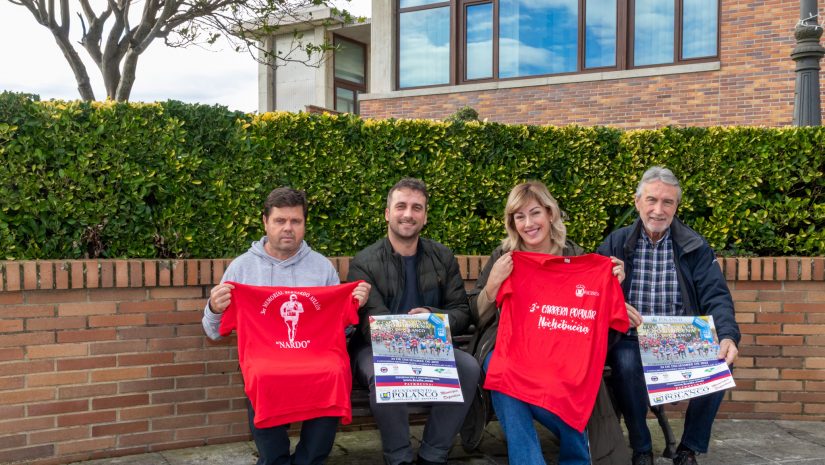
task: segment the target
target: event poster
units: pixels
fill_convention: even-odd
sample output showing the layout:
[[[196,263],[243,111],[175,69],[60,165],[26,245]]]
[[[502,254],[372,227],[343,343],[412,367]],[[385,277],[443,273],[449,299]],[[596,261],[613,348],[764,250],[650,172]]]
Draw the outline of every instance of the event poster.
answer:
[[[370,316],[370,328],[375,374],[376,400],[380,403],[405,402],[463,402],[455,361],[454,350],[449,328],[449,320],[445,314],[429,313],[379,316]]]
[[[735,386],[729,367],[724,360],[717,359],[719,348],[718,340],[712,316],[683,317],[653,316],[645,315],[643,324],[638,328],[640,351],[651,406],[688,399],[730,388]]]

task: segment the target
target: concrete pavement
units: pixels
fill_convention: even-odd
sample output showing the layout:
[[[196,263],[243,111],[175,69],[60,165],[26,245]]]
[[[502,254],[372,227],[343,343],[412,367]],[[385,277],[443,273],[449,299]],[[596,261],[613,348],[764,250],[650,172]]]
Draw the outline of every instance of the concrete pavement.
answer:
[[[697,457],[701,465],[761,465],[765,464],[806,465],[825,465],[825,425],[819,422],[753,420],[717,420],[714,425],[714,431],[709,454]],[[85,465],[254,465],[256,460],[254,442],[236,443],[166,451],[139,455],[80,462]],[[380,442],[377,430],[339,432],[328,465],[362,464],[367,465],[383,465],[380,450]],[[488,425],[479,449],[471,453],[465,452],[457,442],[450,456],[450,465],[507,465],[506,446],[497,421]],[[540,427],[540,434],[548,464],[556,464],[555,457],[558,448],[552,435]],[[660,454],[665,444],[655,420],[649,420],[651,431],[654,435],[654,453]],[[411,430],[413,446],[417,446],[423,426],[413,426]],[[677,438],[681,435],[682,419],[671,419],[670,423]],[[655,465],[669,465],[671,461],[658,455]]]

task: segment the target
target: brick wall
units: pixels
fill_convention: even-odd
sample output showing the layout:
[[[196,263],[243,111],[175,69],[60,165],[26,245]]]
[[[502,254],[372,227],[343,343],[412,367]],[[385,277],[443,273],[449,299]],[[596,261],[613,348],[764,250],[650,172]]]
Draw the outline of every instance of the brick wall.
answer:
[[[203,335],[199,320],[209,289],[221,276],[228,260],[185,260],[175,261],[103,260],[99,261],[52,261],[0,262],[0,463],[21,462],[41,465],[248,439],[244,399],[233,339],[213,344]],[[798,419],[825,420],[825,258],[753,258],[722,260],[722,266],[732,289],[743,334],[740,359],[733,374],[739,387],[729,393],[720,416],[732,418]],[[463,275],[471,287],[486,257],[460,257]],[[348,259],[332,259],[342,275],[346,275]]]
[[[744,2],[721,1],[720,69],[716,71],[527,87],[360,101],[361,116],[375,118],[412,118],[443,119],[465,105],[475,108],[482,119],[503,123],[604,125],[627,128],[654,128],[668,125],[689,126],[734,125],[763,126],[783,126],[792,124],[795,80],[795,64],[789,56],[794,47],[793,28],[799,18],[799,3],[780,0],[760,0]],[[825,102],[825,86],[821,88]]]

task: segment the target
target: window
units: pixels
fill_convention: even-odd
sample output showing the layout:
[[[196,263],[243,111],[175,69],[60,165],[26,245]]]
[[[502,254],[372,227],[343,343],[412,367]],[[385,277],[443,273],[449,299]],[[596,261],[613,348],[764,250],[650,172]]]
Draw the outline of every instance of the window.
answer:
[[[585,4],[585,68],[615,67],[616,63],[618,6],[616,0],[588,0]]]
[[[399,76],[398,86],[402,88],[449,84],[450,80],[450,64],[451,60],[450,27],[450,2],[427,0],[399,0],[398,42],[399,48],[398,58]]]
[[[397,26],[397,85],[399,89],[531,77],[687,63],[691,61],[715,59],[718,55],[719,0],[396,0],[398,8]]]
[[[718,0],[683,0],[682,21],[682,59],[689,59],[716,56],[717,52],[718,24]]]
[[[550,2],[511,0],[499,0],[499,78],[536,76],[576,71],[577,66],[578,14],[578,0],[557,0]]]
[[[334,36],[334,43],[336,47],[334,55],[334,109],[339,112],[358,113],[357,94],[366,92],[366,46],[357,42],[338,36]]]
[[[488,79],[493,77],[493,3],[486,3],[469,5],[465,7],[465,49],[466,69],[465,80]]]

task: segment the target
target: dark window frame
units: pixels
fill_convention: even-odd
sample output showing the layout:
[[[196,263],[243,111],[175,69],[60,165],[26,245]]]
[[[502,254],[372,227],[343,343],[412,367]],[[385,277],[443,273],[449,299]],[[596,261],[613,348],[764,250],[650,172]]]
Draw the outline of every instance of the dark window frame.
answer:
[[[335,73],[335,61],[337,58],[337,54],[333,53],[333,61],[332,65],[333,77],[333,109],[337,111],[342,111],[337,108],[338,92],[339,87],[344,89],[353,91],[355,93],[354,114],[360,114],[359,105],[358,94],[367,92],[369,78],[367,70],[369,60],[368,53],[368,47],[365,43],[346,37],[337,34],[333,34],[333,43],[336,47],[341,41],[346,42],[350,45],[359,47],[363,50],[364,64],[364,71],[363,69],[364,80],[363,84],[338,77]]]
[[[682,57],[684,20],[683,15],[684,0],[674,0],[674,52],[672,62],[637,66],[633,65],[635,14],[636,0],[616,0],[616,49],[615,66],[591,67],[586,69],[586,0],[578,0],[578,25],[577,70],[571,72],[499,78],[500,0],[448,0],[428,5],[400,9],[400,0],[395,0],[394,26],[394,66],[395,70],[394,89],[405,90],[491,82],[508,81],[612,71],[617,71],[672,66],[719,61],[721,53],[721,0],[717,0],[716,50],[714,55],[686,59]],[[400,87],[400,17],[402,13],[444,7],[449,6],[452,21],[450,23],[450,77],[447,83],[422,86]],[[465,25],[467,8],[471,6],[492,3],[493,15],[493,48],[492,52],[493,71],[491,78],[467,79],[467,31]]]

